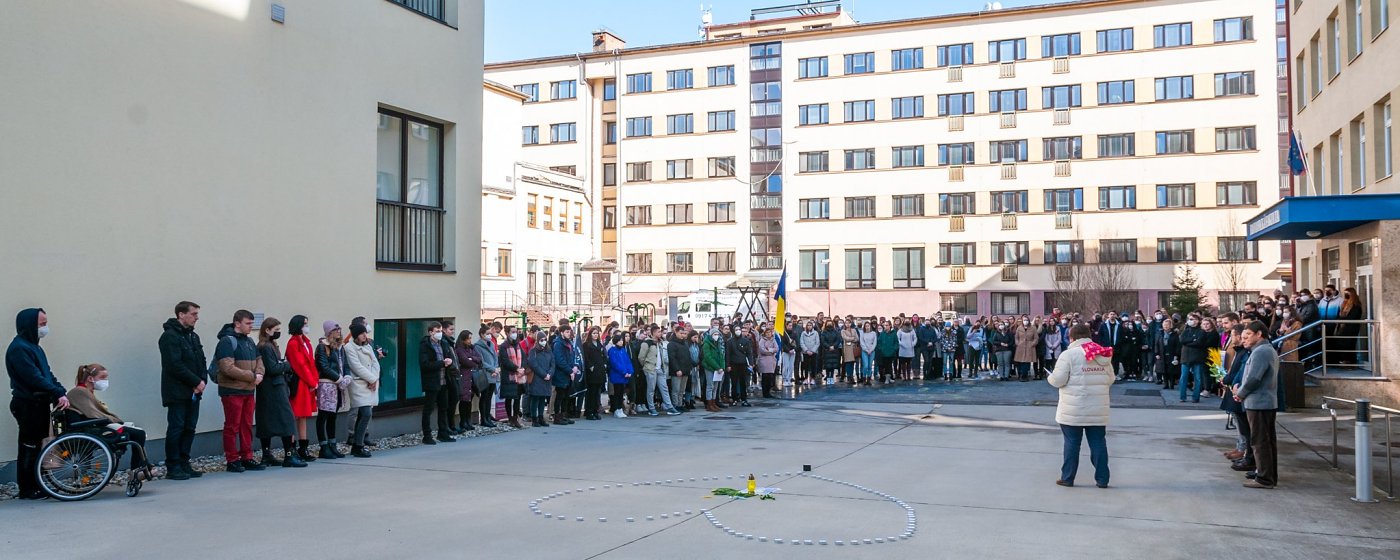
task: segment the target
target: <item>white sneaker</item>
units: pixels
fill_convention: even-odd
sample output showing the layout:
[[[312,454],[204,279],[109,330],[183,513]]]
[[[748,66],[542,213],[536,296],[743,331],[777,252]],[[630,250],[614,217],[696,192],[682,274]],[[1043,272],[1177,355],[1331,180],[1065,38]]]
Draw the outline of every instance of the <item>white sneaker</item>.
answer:
[[[617,418],[627,418],[627,415],[622,411],[624,410],[619,409],[614,412],[614,417]]]

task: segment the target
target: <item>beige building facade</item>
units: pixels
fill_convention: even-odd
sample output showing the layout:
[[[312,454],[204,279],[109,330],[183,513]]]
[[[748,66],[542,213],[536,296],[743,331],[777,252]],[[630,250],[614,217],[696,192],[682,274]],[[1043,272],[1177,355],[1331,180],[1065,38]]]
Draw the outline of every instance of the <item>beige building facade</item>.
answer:
[[[177,301],[190,300],[203,306],[197,330],[210,354],[218,331],[239,308],[286,321],[296,314],[307,315],[316,327],[331,319],[348,331],[352,317],[366,316],[389,355],[383,363],[381,411],[412,404],[420,394],[416,353],[424,322],[448,317],[471,323],[479,316],[482,5],[473,1],[287,2],[280,11],[266,0],[185,0],[162,2],[23,2],[9,4],[0,23],[0,73],[8,111],[0,130],[0,172],[7,186],[0,212],[0,251],[6,264],[0,275],[0,310],[9,318],[27,306],[47,309],[53,334],[42,341],[56,376],[69,387],[80,364],[99,362],[111,370],[111,388],[100,396],[119,414],[160,439],[166,427],[160,394],[161,361],[155,344]],[[199,432],[219,430],[223,419],[219,401],[211,391],[203,401]],[[0,463],[15,457],[15,424],[0,421]]]

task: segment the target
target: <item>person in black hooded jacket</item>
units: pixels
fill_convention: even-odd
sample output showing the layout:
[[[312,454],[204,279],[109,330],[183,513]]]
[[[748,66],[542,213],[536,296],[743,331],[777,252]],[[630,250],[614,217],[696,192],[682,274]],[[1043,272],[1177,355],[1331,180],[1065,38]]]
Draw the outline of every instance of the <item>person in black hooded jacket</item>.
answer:
[[[161,360],[161,392],[163,406],[167,408],[167,423],[165,443],[167,478],[173,480],[189,480],[203,475],[190,467],[191,449],[199,416],[200,404],[208,379],[206,356],[199,337],[194,328],[198,320],[200,307],[192,302],[183,301],[175,306],[175,316],[165,322],[158,343]]]
[[[48,332],[46,312],[38,307],[21,310],[16,319],[16,335],[5,353],[5,366],[9,376],[12,395],[10,409],[18,424],[17,480],[20,499],[40,499],[46,496],[40,489],[35,471],[43,438],[48,435],[50,406],[55,404],[61,409],[68,409],[67,391],[52,373],[46,354],[38,343]]]

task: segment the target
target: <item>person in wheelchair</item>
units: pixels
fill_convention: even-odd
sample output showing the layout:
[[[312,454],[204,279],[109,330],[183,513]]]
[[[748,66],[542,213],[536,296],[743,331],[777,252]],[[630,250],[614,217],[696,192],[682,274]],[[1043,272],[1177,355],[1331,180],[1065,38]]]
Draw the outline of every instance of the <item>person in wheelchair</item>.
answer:
[[[75,381],[75,386],[67,392],[71,412],[83,417],[77,420],[92,419],[103,419],[108,420],[104,430],[94,434],[109,440],[114,439],[112,433],[121,429],[119,438],[123,436],[143,449],[146,441],[146,432],[130,422],[125,422],[108,408],[96,395],[96,391],[106,391],[110,382],[110,373],[102,364],[93,363],[79,367]],[[146,476],[146,458],[144,452],[132,452],[130,456],[130,467],[136,476]]]

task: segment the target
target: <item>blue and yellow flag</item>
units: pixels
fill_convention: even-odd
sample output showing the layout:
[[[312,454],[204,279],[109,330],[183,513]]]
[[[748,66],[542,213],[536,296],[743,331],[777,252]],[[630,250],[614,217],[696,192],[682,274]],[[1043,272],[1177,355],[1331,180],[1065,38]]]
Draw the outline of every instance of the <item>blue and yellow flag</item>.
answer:
[[[775,297],[776,303],[774,325],[775,332],[779,335],[784,335],[786,330],[785,320],[786,312],[786,291],[785,287],[786,279],[786,272],[785,267],[776,288]]]

